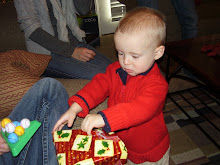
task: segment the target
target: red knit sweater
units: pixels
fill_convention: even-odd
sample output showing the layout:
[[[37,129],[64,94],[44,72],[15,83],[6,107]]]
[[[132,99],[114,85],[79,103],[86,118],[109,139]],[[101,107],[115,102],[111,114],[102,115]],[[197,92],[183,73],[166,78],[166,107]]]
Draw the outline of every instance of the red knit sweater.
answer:
[[[77,115],[84,118],[89,112],[89,111],[102,102],[108,97],[108,108],[99,112],[102,116],[105,122],[104,130],[108,132],[113,131],[124,141],[128,151],[128,159],[135,163],[142,163],[146,161],[155,162],[162,158],[169,146],[169,135],[165,124],[162,110],[164,106],[166,96],[168,89],[168,85],[161,73],[156,63],[154,65],[150,70],[137,76],[128,76],[120,67],[119,63],[115,62],[108,67],[105,74],[101,73],[96,75],[87,85],[74,96],[70,97],[69,102],[70,106],[73,102],[77,102],[84,110]]]

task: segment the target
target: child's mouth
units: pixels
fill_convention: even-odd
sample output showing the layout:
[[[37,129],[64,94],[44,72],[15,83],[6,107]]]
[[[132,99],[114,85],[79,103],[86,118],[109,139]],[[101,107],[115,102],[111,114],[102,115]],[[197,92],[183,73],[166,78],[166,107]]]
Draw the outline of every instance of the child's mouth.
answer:
[[[130,69],[126,69],[124,70],[128,73],[132,73],[133,71]]]

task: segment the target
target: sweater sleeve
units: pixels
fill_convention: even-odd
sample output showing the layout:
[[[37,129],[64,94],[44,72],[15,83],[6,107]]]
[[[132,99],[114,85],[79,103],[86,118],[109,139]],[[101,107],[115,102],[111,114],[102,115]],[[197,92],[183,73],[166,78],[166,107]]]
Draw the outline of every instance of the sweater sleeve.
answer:
[[[79,91],[78,90],[77,94],[69,98],[68,102],[70,106],[71,106],[73,102],[76,102],[82,107],[83,111],[82,111],[77,115],[84,118],[89,112],[92,109],[105,100],[109,95],[109,89],[111,82],[111,74],[113,68],[113,64],[110,64],[107,68],[106,73],[100,73],[95,76],[94,77],[92,80]]]
[[[62,41],[51,35],[45,31],[41,28],[37,28],[30,36],[30,39],[37,43],[51,52],[56,54],[68,57],[72,57],[71,56],[75,48],[75,46],[68,43]]]
[[[61,55],[68,57],[71,57],[76,45],[76,42],[72,36],[71,40],[70,38],[71,44],[63,42],[58,39],[45,31],[42,29],[40,19],[39,21],[39,16],[35,6],[34,1],[24,0],[14,0],[14,4],[16,9],[18,22],[20,25],[21,30],[24,31],[25,37],[26,38],[28,38],[32,40],[46,49],[56,54]]]

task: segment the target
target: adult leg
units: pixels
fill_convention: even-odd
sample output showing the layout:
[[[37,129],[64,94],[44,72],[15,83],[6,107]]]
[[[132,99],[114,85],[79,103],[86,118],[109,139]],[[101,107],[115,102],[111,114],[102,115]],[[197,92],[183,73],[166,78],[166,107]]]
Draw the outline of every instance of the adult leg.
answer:
[[[65,78],[75,78],[88,79],[92,79],[96,74],[105,72],[108,65],[112,63],[112,61],[103,55],[91,46],[87,44],[83,43],[79,43],[76,47],[84,47],[93,50],[96,54],[95,58],[87,62],[83,62],[73,58],[67,58],[59,55],[53,54],[51,54],[52,58],[52,59],[47,68],[44,74],[44,76],[50,77]]]
[[[158,10],[158,0],[136,0],[137,4],[137,6],[148,7]]]
[[[52,132],[53,127],[62,114],[69,108],[68,102],[67,101],[69,97],[64,87],[56,80],[50,78],[46,78],[39,81],[35,84],[33,86],[24,96],[16,106],[8,117],[13,121],[19,121],[24,118],[28,118],[30,120],[37,120],[42,124],[38,130],[17,157],[13,157],[10,152],[1,156],[0,157],[0,164],[8,165],[15,164],[27,164],[27,165],[31,164],[35,165],[42,164],[51,164],[55,165],[58,164],[57,162],[55,150],[53,143]]]
[[[172,3],[174,7],[180,23],[181,27],[182,39],[186,39],[193,38],[197,36],[197,25],[198,19],[196,11],[195,6],[194,0],[171,0]]]

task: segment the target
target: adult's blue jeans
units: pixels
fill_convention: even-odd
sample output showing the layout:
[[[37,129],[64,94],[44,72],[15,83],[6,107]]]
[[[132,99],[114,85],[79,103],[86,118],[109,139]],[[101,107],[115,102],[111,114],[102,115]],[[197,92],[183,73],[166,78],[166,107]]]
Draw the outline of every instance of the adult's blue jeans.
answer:
[[[52,138],[52,131],[53,127],[62,114],[67,110],[68,110],[69,106],[67,101],[69,97],[65,89],[57,80],[50,78],[44,78],[37,82],[23,97],[8,117],[13,121],[19,121],[23,119],[23,118],[27,118],[32,121],[32,120],[36,120],[42,123],[40,127],[18,156],[14,158],[10,152],[0,156],[0,164],[3,165],[14,165],[12,164],[21,165],[54,165],[58,164],[56,157],[56,154]]]
[[[96,54],[95,58],[87,62],[83,62],[71,57],[72,58],[68,58],[60,55],[52,54],[51,53],[52,58],[46,70],[43,75],[43,76],[47,77],[62,78],[87,79],[91,80],[97,73],[103,73],[105,72],[108,65],[112,63],[112,61],[105,56],[103,55],[94,48],[91,46],[85,43],[80,43],[76,46],[79,47],[84,47],[94,51]]]
[[[198,28],[197,29],[198,17],[196,11],[194,0],[171,0],[172,3],[174,7],[179,21],[181,26],[181,31],[182,39],[188,39],[193,38],[197,36],[197,32]]]
[[[174,6],[179,22],[181,26],[181,38],[184,39],[188,39],[193,38],[197,36],[197,32],[198,28],[197,29],[198,17],[196,12],[194,0],[171,0],[173,6]],[[158,0],[136,0],[138,6],[143,6],[153,8],[157,10],[158,10]]]
[[[148,7],[158,10],[158,0],[136,0],[137,4],[137,6],[146,7]]]

